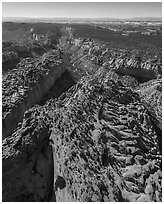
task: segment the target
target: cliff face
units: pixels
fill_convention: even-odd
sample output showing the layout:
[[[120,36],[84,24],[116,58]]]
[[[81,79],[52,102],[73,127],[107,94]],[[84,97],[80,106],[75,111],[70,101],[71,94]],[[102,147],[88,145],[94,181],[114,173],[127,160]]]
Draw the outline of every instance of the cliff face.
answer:
[[[102,75],[102,69],[99,74],[87,82],[78,83],[79,88],[70,96],[64,100],[63,105],[59,110],[55,111],[54,127],[51,136],[53,143],[53,153],[56,161],[57,171],[55,180],[59,174],[65,180],[66,184],[61,191],[58,187],[60,193],[57,199],[65,201],[64,190],[76,201],[143,201],[161,201],[161,151],[159,147],[159,133],[155,129],[148,111],[140,101],[139,96],[129,89],[125,88],[120,82],[114,82]]]
[[[135,79],[141,83],[154,79],[161,77],[162,71],[162,65],[160,60],[156,60],[154,61],[150,59],[142,60],[142,56],[138,57],[132,52],[128,51],[125,49],[117,49],[111,48],[106,44],[95,41],[91,39],[74,38],[71,30],[63,30],[64,35],[60,40],[59,46],[63,52],[69,53],[71,56],[71,61],[73,64],[73,70],[74,74],[77,78],[81,78],[81,76],[87,75],[95,72],[100,66],[107,67],[111,70],[118,74],[122,76],[129,76]]]
[[[104,201],[109,202],[138,201],[142,202],[149,201],[162,202],[162,157],[161,107],[161,79],[156,79],[159,74],[158,69],[151,67],[147,68],[136,60],[125,57],[125,53],[107,49],[106,45],[101,45],[91,40],[73,39],[71,33],[66,33],[69,35],[62,37],[58,46],[61,52],[55,51],[44,55],[37,60],[26,59],[19,64],[19,69],[4,77],[3,84],[3,118],[12,117],[22,111],[21,122],[3,140],[2,150],[3,162],[3,201],[27,201],[31,202],[56,201],[95,201],[99,202]],[[154,80],[140,84],[137,70],[132,77],[129,71],[137,68],[142,75],[146,69],[149,77],[145,77],[143,81],[154,78]],[[116,70],[126,71],[122,74]],[[18,117],[11,123],[9,127],[16,121]],[[121,61],[124,55],[125,61]]]
[[[147,104],[151,110],[154,110],[155,114],[155,119],[156,117],[159,121],[161,125],[162,123],[162,79],[158,79],[156,80],[152,80],[148,82],[141,84],[138,88],[137,86],[136,91],[140,96],[143,101],[143,102]]]
[[[35,104],[39,102],[42,98],[52,86],[57,79],[61,77],[61,75],[65,72],[66,68],[62,62],[60,58],[57,63],[57,56],[53,55],[47,55],[38,60],[34,61],[34,60],[28,62],[24,62],[20,63],[18,70],[13,71],[6,76],[3,81],[3,138],[4,138],[11,134],[16,127],[18,123],[22,120],[24,112]],[[49,61],[49,65],[45,64]],[[51,64],[50,62],[51,59]]]
[[[33,40],[35,39],[28,38],[29,43],[22,43],[2,42],[2,49],[3,53],[2,55],[3,71],[4,73],[17,67],[16,65],[24,58],[29,58],[27,57],[36,58],[41,56],[45,53],[55,48],[56,46],[57,40],[56,38],[56,42],[50,39],[54,37],[50,35],[39,35],[38,34],[39,38],[38,40]]]
[[[22,176],[20,182],[26,190],[19,195],[18,199],[27,194],[32,196],[26,196],[33,201],[42,201],[46,198],[47,192],[54,192],[54,195],[48,196],[49,200],[64,201],[157,201],[161,201],[161,151],[159,143],[159,138],[161,138],[161,132],[158,132],[153,122],[152,117],[148,110],[140,101],[139,95],[123,85],[119,80],[112,80],[111,74],[106,70],[101,69],[92,77],[84,78],[57,100],[48,101],[44,106],[38,106],[26,112],[22,125],[18,129],[12,136],[4,140],[3,149],[4,164],[13,161],[17,160],[25,154],[26,162],[25,169],[28,169],[30,179],[24,181]],[[44,165],[48,172],[53,169],[53,170],[47,179],[47,174],[39,165],[42,160]],[[53,160],[49,155],[49,159],[40,159],[40,154],[46,158],[47,147],[53,156]],[[11,181],[9,174],[13,172],[8,172],[8,179],[5,180],[3,190]],[[11,152],[17,152],[12,156],[11,158]],[[50,183],[46,183],[48,178]],[[43,183],[45,185],[37,187]],[[15,142],[12,142],[12,137]],[[34,160],[37,162],[30,162]]]
[[[3,169],[2,167],[3,175],[3,201],[9,201],[18,202],[23,201],[27,202],[40,201],[54,201],[53,190],[53,181],[54,183],[53,174],[53,164],[52,149],[49,143],[49,137],[50,133],[49,131],[49,127],[44,121],[45,117],[48,117],[43,113],[40,118],[37,117],[38,113],[37,111],[42,112],[42,108],[39,110],[34,108],[25,113],[24,119],[22,123],[22,129],[18,129],[14,134],[3,140]],[[35,123],[32,123],[34,119]]]

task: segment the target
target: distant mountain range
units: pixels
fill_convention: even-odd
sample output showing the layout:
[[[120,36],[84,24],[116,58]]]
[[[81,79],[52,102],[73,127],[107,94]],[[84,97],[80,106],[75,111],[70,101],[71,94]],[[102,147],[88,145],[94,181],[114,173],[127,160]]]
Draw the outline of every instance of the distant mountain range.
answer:
[[[7,22],[7,21],[14,22],[69,22],[80,22],[101,21],[105,22],[114,21],[146,21],[146,22],[149,21],[157,22],[162,21],[162,18],[158,17],[142,17],[124,18],[113,18],[109,17],[103,18],[63,18],[47,18],[49,17],[43,18],[39,18],[21,17],[2,17],[2,21]]]

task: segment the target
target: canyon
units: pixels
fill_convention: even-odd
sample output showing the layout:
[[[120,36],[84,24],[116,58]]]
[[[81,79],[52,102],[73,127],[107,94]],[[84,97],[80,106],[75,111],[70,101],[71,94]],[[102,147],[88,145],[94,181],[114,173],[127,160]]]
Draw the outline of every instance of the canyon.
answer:
[[[3,63],[11,64],[13,59],[20,59],[14,69],[5,64],[2,86],[2,119],[3,131],[2,154],[2,170],[3,174],[2,189],[3,202],[55,202],[103,202],[162,202],[162,196],[162,96],[162,65],[160,60],[153,60],[149,59],[143,60],[124,49],[117,49],[109,47],[106,43],[87,38],[82,38],[74,36],[72,28],[66,26],[61,28],[61,34],[56,45],[52,43],[47,50],[32,56],[27,56],[21,60],[20,54],[6,54]]]

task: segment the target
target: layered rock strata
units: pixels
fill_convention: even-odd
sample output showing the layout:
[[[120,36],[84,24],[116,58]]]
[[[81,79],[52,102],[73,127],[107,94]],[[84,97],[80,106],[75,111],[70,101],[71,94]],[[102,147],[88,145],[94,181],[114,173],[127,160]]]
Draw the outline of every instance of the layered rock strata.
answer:
[[[35,58],[41,56],[48,51],[49,51],[56,48],[57,39],[55,40],[53,39],[53,35],[45,35],[41,34],[43,35],[38,35],[40,39],[36,40],[29,39],[29,43],[21,43],[3,42],[2,45],[2,49],[3,53],[2,58],[3,68],[3,72],[5,72],[7,71],[15,68],[17,63],[23,59],[21,58],[25,58],[30,57]]]
[[[58,174],[63,177],[66,183],[66,187],[63,187],[63,191],[57,200],[65,201],[66,197],[71,197],[77,201],[131,201],[161,201],[161,150],[158,138],[162,136],[157,133],[148,111],[140,101],[139,96],[129,89],[125,88],[120,82],[115,83],[102,75],[102,69],[97,79],[93,79],[86,83],[79,84],[79,89],[68,98],[64,99],[63,107],[55,112],[54,125],[51,137],[53,141],[53,149],[56,160]],[[69,196],[64,197],[64,188],[66,193],[67,191]]]
[[[3,89],[3,112],[3,117],[13,111],[16,100],[21,101],[20,90],[23,85],[23,92],[27,85],[27,95],[34,99],[33,95],[28,95],[36,87],[43,92],[45,84],[49,84],[51,80],[48,77],[52,70],[63,70],[60,76],[52,86],[42,99],[43,94],[38,95],[41,100],[32,102],[41,104],[25,110],[24,117],[22,112],[22,121],[14,132],[4,139],[2,148],[3,164],[3,201],[59,201],[82,201],[130,202],[162,201],[162,133],[160,124],[161,120],[161,63],[151,62],[144,65],[139,59],[127,56],[127,52],[110,50],[104,44],[98,43],[90,39],[78,39],[73,37],[70,29],[66,29],[66,35],[61,40],[59,46],[60,52],[43,55],[38,61],[26,59],[20,63],[18,70],[7,76],[8,82],[4,76]],[[61,91],[54,91],[60,87],[56,84],[63,83],[67,86],[68,81],[71,81],[69,90],[67,92],[64,85]],[[155,78],[156,79],[140,84],[141,80],[145,81]],[[145,70],[147,75],[139,81]],[[130,74],[133,69],[137,69],[134,75]],[[69,72],[63,68],[63,64],[68,68]],[[12,77],[19,73],[21,77]],[[23,94],[21,105],[25,99]],[[72,72],[72,77],[67,74]],[[14,102],[9,102],[9,97]],[[12,79],[10,84],[8,79]],[[75,80],[77,84],[73,85]]]
[[[52,86],[57,79],[65,72],[66,68],[63,63],[60,57],[58,52],[54,51],[44,55],[40,58],[35,60],[31,59],[26,59],[20,62],[17,69],[13,70],[4,77],[2,87],[2,107],[3,115],[2,119],[3,129],[3,138],[7,137],[17,126],[18,122],[22,120],[24,112],[35,104],[41,100],[41,99],[47,92]]]
[[[142,101],[148,106],[149,110],[153,110],[155,114],[154,117],[155,118],[158,120],[160,129],[162,129],[162,79],[155,79],[157,80],[152,80],[142,84],[138,87],[136,87],[136,91],[140,96]]]
[[[84,69],[90,67],[90,68],[86,70],[87,74],[94,73],[96,68],[102,66],[109,67],[113,70],[120,75],[125,76],[130,76],[136,79],[137,81],[142,82],[148,81],[153,79],[160,78],[162,74],[162,65],[160,60],[144,59],[143,61],[141,57],[137,57],[137,53],[135,54],[131,51],[124,49],[117,49],[111,48],[106,44],[97,42],[91,39],[74,38],[71,30],[65,30],[63,36],[60,40],[59,46],[62,50],[64,52],[71,54],[72,61],[74,66],[76,67],[76,63],[79,64],[79,60],[83,62],[80,70],[77,75]],[[77,68],[75,68],[74,71],[76,75]]]
[[[43,106],[37,106],[26,112],[22,125],[19,126],[17,131],[11,136],[3,141],[3,151],[4,167],[9,164],[19,172],[23,168],[12,165],[12,161],[17,161],[25,155],[25,169],[28,169],[27,180],[23,180],[24,175],[19,173],[16,175],[21,175],[20,180],[15,182],[19,190],[23,185],[25,190],[19,194],[12,190],[11,179],[9,175],[13,173],[8,170],[4,173],[9,177],[3,182],[5,194],[4,201],[7,199],[7,189],[10,189],[11,200],[16,195],[18,200],[25,195],[32,195],[26,197],[26,201],[42,201],[47,199],[47,192],[52,192],[48,195],[49,200],[64,201],[121,201],[143,201],[161,201],[162,192],[161,187],[161,153],[159,137],[161,137],[161,133],[157,131],[151,115],[148,110],[141,101],[139,95],[123,85],[120,80],[112,80],[112,72],[109,74],[108,70],[101,69],[93,76],[89,76],[82,79],[57,100],[50,100]],[[49,145],[51,146],[51,155],[53,152],[53,159],[49,156],[48,162],[45,155],[41,160],[39,155],[44,154]],[[40,162],[50,171],[49,167],[53,167],[53,171],[48,178]],[[36,161],[31,163],[31,159]],[[47,183],[47,178],[50,183]]]
[[[44,108],[37,106],[26,112],[22,123],[20,123],[17,129],[13,134],[3,140],[3,151],[2,155],[3,161],[2,169],[3,173],[3,188],[2,186],[3,192],[3,201],[22,202],[34,202],[41,201],[39,202],[48,201],[55,201],[54,193],[53,188],[54,177],[53,166],[53,160],[52,149],[49,143],[49,138],[50,134],[49,127],[50,124],[48,115],[44,113]]]

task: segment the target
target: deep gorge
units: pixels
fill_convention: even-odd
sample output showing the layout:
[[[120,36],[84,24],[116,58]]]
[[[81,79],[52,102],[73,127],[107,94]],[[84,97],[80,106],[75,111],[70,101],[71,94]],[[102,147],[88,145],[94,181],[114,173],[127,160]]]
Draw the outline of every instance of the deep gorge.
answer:
[[[161,131],[154,122],[140,98],[139,94],[132,89],[141,83],[136,78],[148,73],[143,81],[152,80],[156,82],[157,74],[155,65],[151,66],[143,63],[138,71],[137,60],[126,58],[124,65],[121,58],[109,57],[108,52],[106,56],[96,42],[90,40],[74,39],[69,29],[65,29],[56,49],[51,51],[36,59],[30,59],[21,63],[18,71],[20,78],[26,76],[31,82],[26,84],[26,80],[22,80],[24,87],[29,86],[23,97],[15,107],[11,106],[11,110],[4,106],[4,112],[8,112],[3,119],[3,201],[47,202],[62,201],[87,201],[130,201],[161,201],[161,195],[161,148],[159,144],[161,140]],[[160,91],[154,86],[152,90],[153,96],[160,95]],[[7,96],[13,94],[11,89]],[[125,69],[120,69],[126,64]],[[137,70],[134,75],[133,69]],[[152,67],[149,72],[148,67]]]

